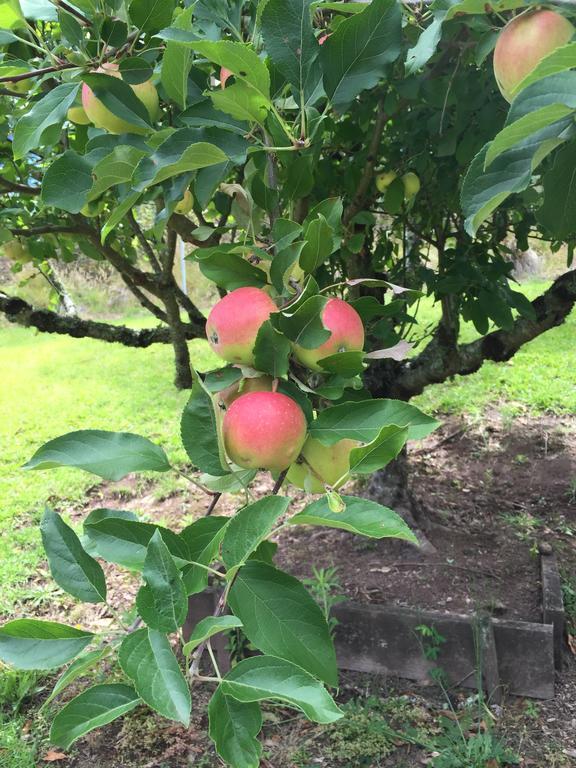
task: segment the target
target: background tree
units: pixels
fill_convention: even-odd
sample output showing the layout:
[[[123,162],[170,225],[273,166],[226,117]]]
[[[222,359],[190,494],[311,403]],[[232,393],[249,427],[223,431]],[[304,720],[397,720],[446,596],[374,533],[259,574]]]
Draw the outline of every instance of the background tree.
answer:
[[[363,4],[314,4],[310,23],[301,34],[293,21],[307,4],[287,1],[281,5],[288,32],[280,46],[275,6],[266,12],[266,3],[225,2],[182,8],[169,1],[161,12],[145,2],[98,4],[87,1],[73,6],[48,2],[28,7],[26,20],[9,2],[1,4],[2,48],[0,79],[3,118],[0,189],[4,203],[1,235],[5,244],[17,237],[38,266],[50,258],[68,262],[83,255],[110,263],[139,302],[161,322],[157,329],[137,331],[35,308],[12,296],[0,295],[0,309],[10,320],[39,329],[137,346],[169,341],[175,348],[177,386],[190,387],[192,382],[186,340],[203,335],[204,318],[173,277],[176,236],[199,248],[193,256],[222,289],[263,281],[259,273],[224,262],[231,243],[239,243],[253,260],[289,262],[310,221],[307,213],[327,198],[340,198],[344,213],[337,227],[339,240],[332,252],[321,252],[320,286],[349,279],[382,277],[433,296],[442,305],[442,318],[434,330],[414,326],[413,294],[397,294],[385,304],[386,286],[359,284],[352,289],[371,322],[371,344],[392,346],[403,338],[416,343],[418,354],[407,362],[387,358],[372,366],[365,380],[371,393],[408,399],[431,383],[477,370],[486,359],[505,361],[529,340],[562,321],[574,305],[574,275],[567,273],[531,305],[511,285],[506,234],[513,232],[522,248],[535,230],[554,244],[574,236],[570,209],[561,214],[554,201],[564,195],[571,158],[569,105],[563,104],[563,118],[530,133],[529,120],[547,98],[545,90],[528,104],[524,132],[534,154],[551,133],[563,136],[565,160],[546,159],[541,169],[543,182],[522,193],[531,176],[501,155],[497,168],[515,168],[502,183],[514,194],[482,223],[467,228],[460,198],[461,181],[471,161],[506,121],[506,103],[498,91],[488,61],[502,18],[469,1],[434,8],[404,8],[408,23],[400,37],[400,9],[389,2],[373,2],[362,17]],[[119,64],[124,79],[97,76],[99,97],[133,129],[119,138],[94,127],[65,120],[70,106],[79,105],[81,79],[91,82],[91,71],[106,62]],[[247,54],[221,90],[218,80],[225,51],[208,40],[251,40],[268,52],[268,69]],[[163,108],[153,124],[130,88],[154,76]],[[472,320],[482,337],[470,344],[458,344],[460,320]],[[573,53],[570,44],[555,71],[569,91]],[[356,63],[337,64],[337,54],[352,44],[357,21]],[[417,173],[421,190],[409,200],[401,178],[406,173]],[[193,210],[186,216],[174,211],[187,187],[193,192]],[[399,176],[380,192],[373,179],[381,169]],[[480,210],[491,194],[489,190],[467,206]],[[155,222],[147,221],[142,205],[155,206]],[[516,1],[501,7],[525,7]]]

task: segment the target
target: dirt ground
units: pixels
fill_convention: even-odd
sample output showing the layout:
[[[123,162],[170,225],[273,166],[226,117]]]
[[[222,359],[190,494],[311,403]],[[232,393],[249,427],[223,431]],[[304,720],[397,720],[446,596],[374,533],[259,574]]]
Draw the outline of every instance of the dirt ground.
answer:
[[[427,535],[437,552],[424,557],[415,547],[392,541],[374,542],[329,529],[298,528],[282,534],[277,564],[299,576],[311,576],[312,567],[336,567],[342,593],[361,601],[465,612],[487,607],[499,616],[538,620],[540,615],[537,548],[552,545],[564,573],[576,580],[576,419],[567,417],[518,418],[506,421],[495,415],[476,422],[450,417],[440,429],[410,451],[412,492],[430,523]],[[65,765],[74,768],[154,768],[188,766],[207,768],[219,765],[207,738],[206,690],[193,691],[193,723],[188,731],[142,710],[87,737],[75,747]],[[568,768],[576,765],[576,659],[567,650],[565,669],[558,677],[555,699],[544,702],[531,702],[513,697],[491,711],[498,731],[522,756],[524,766]],[[329,752],[333,735],[283,709],[266,710],[264,737],[268,768],[300,768],[369,765],[398,768],[427,765],[431,754],[400,743],[374,763],[341,762]],[[206,500],[197,489],[172,488],[164,494],[152,483],[126,482],[94,486],[84,510],[75,510],[73,517],[80,521],[90,508],[109,507],[136,509],[146,518],[178,529],[203,512]],[[431,721],[446,708],[446,699],[433,682],[426,686],[374,676],[345,673],[339,693],[339,701],[396,698],[410,704],[408,717]],[[105,607],[75,607],[56,591],[33,612],[98,628],[111,622]],[[128,607],[136,587],[131,577],[107,566],[112,602],[120,609]],[[239,500],[229,496],[220,503],[218,514],[231,514]],[[469,691],[450,693],[455,709],[470,695]],[[264,492],[270,487],[264,479],[255,491]],[[42,582],[48,575],[42,570],[36,578]],[[295,504],[304,503],[300,494]]]

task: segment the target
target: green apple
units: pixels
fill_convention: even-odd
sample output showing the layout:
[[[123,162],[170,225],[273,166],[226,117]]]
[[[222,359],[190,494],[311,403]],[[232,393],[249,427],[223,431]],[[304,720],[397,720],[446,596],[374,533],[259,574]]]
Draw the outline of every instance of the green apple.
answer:
[[[408,172],[402,176],[402,180],[404,185],[405,195],[406,201],[409,202],[419,193],[421,186],[420,179],[416,174],[412,172]]]
[[[378,173],[375,179],[376,186],[380,193],[384,193],[389,186],[397,177],[396,171],[388,171],[384,172]]]
[[[326,485],[332,487],[349,471],[349,457],[351,450],[359,445],[357,441],[349,439],[343,439],[331,446],[325,446],[314,438],[309,437],[305,443],[299,460],[291,465],[286,478],[295,486],[311,493],[324,493]]]

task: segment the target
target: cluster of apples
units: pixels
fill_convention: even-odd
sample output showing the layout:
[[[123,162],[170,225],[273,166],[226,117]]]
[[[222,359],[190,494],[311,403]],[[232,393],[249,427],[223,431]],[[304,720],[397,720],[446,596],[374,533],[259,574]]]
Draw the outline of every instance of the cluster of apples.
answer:
[[[88,85],[84,83],[82,89],[81,104],[74,105],[68,111],[67,116],[70,121],[78,125],[87,125],[91,123],[95,126],[113,134],[134,133],[144,133],[146,129],[141,129],[117,116],[107,108]],[[152,122],[159,118],[159,99],[157,90],[152,81],[148,81],[130,86],[135,95],[142,103],[146,109]],[[95,72],[117,78],[122,79],[118,63],[114,62],[103,63]]]
[[[345,439],[328,448],[307,435],[307,421],[304,413],[296,401],[276,389],[276,382],[271,376],[261,375],[244,379],[220,392],[219,399],[226,411],[223,420],[223,438],[226,451],[230,459],[240,467],[276,471],[289,470],[287,477],[296,486],[315,493],[323,492],[325,485],[332,486],[347,473],[349,453],[358,442]],[[253,287],[242,287],[228,293],[212,309],[206,322],[206,335],[213,350],[225,361],[240,367],[253,368],[255,364],[254,349],[259,329],[277,309],[273,299],[263,290]],[[361,351],[364,345],[364,328],[361,318],[351,305],[339,298],[329,298],[321,314],[322,324],[332,335],[317,348],[309,349],[293,343],[293,354],[298,362],[312,371],[322,371],[319,361],[326,357],[346,351]]]

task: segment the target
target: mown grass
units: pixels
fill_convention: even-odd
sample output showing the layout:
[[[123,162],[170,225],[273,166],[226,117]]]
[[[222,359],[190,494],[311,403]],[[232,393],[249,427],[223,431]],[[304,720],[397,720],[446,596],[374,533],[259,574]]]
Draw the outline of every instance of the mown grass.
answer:
[[[45,441],[70,431],[85,428],[97,428],[140,433],[161,444],[176,461],[183,459],[179,435],[179,415],[187,397],[186,392],[178,392],[172,384],[173,368],[171,349],[163,344],[144,350],[129,349],[87,339],[77,340],[61,336],[37,335],[28,330],[10,327],[0,329],[0,364],[2,372],[0,403],[0,443],[2,447],[2,461],[0,466],[0,582],[3,586],[0,596],[0,614],[9,611],[18,600],[34,597],[34,587],[30,591],[22,584],[34,573],[40,555],[37,522],[45,504],[65,499],[71,503],[80,500],[87,489],[95,483],[95,477],[85,473],[66,469],[24,472],[20,467]],[[217,364],[206,344],[200,341],[191,344],[195,361],[201,371]]]
[[[171,349],[161,344],[146,350],[130,349],[91,340],[37,334],[27,329],[4,327],[0,329],[0,364],[2,372],[0,395],[0,443],[3,452],[0,467],[0,591],[0,613],[14,612],[17,602],[36,597],[35,586],[27,586],[27,581],[34,573],[40,558],[40,542],[37,524],[45,503],[74,505],[95,482],[95,478],[83,472],[62,469],[51,471],[23,472],[21,466],[43,442],[69,431],[87,427],[138,432],[160,443],[176,462],[184,458],[179,439],[178,419],[188,394],[176,391],[172,384],[173,370]],[[425,411],[480,413],[487,407],[526,412],[576,412],[576,312],[567,323],[525,346],[507,365],[485,364],[477,374],[430,388],[414,401]],[[219,364],[204,341],[196,341],[190,344],[195,364],[202,371]],[[438,310],[430,303],[422,303],[418,317],[425,323],[434,319]],[[542,290],[542,284],[531,284],[524,289],[531,296]],[[474,329],[465,325],[462,335],[464,341],[474,337]]]

